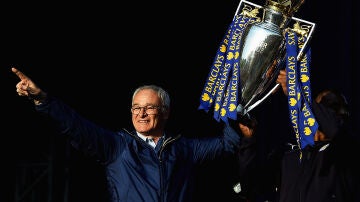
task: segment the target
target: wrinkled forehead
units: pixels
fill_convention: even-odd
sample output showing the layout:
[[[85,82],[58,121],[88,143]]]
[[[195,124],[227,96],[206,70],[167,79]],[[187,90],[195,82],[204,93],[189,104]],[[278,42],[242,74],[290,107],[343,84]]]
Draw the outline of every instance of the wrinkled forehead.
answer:
[[[132,101],[132,105],[139,105],[143,106],[148,105],[161,105],[161,100],[156,91],[155,91],[151,89],[145,89],[138,91],[134,96]]]

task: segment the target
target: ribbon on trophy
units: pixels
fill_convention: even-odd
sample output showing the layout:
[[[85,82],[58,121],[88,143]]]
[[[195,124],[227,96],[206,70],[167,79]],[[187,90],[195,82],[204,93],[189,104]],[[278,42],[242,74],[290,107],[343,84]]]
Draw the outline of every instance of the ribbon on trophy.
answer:
[[[269,90],[270,85],[275,81],[281,67],[285,64],[287,73],[288,103],[290,120],[294,130],[299,150],[314,144],[314,136],[318,128],[318,124],[311,109],[311,97],[310,74],[311,50],[307,45],[316,24],[297,18],[292,15],[297,11],[304,1],[294,0],[283,1],[279,0],[266,0],[264,7],[255,4],[245,0],[241,0],[236,13],[219,47],[209,73],[201,95],[199,109],[208,112],[213,109],[213,115],[216,120],[226,122],[230,119],[236,120],[238,116],[249,115],[250,110],[257,106],[277,89],[279,83]],[[262,12],[262,19],[257,18],[260,8]],[[300,150],[300,160],[302,155]]]
[[[208,111],[213,107],[214,112],[213,117],[218,121],[228,122],[228,118],[235,120],[237,119],[237,113],[236,109],[238,104],[238,100],[240,80],[240,56],[239,58],[240,45],[242,34],[247,25],[254,22],[259,19],[255,15],[259,12],[255,9],[250,11],[244,8],[242,13],[235,15],[219,47],[209,73],[201,95],[200,105],[197,109]]]
[[[287,80],[288,98],[289,114],[299,148],[303,149],[308,145],[314,145],[314,136],[318,128],[318,124],[311,109],[312,97],[311,93],[310,76],[311,48],[308,48],[302,58],[298,61],[298,50],[303,47],[307,39],[306,35],[298,37],[294,30],[288,29],[285,34],[286,40],[286,64]],[[299,24],[295,24],[296,27]]]

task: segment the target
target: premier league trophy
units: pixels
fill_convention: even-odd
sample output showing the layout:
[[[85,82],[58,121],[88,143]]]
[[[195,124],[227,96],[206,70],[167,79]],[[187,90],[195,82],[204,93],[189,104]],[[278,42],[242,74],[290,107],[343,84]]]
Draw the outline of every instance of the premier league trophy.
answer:
[[[199,109],[213,112],[215,120],[227,122],[229,118],[235,120],[240,116],[249,116],[249,112],[273,92],[279,85],[274,83],[281,68],[286,68],[288,76],[287,80],[290,118],[298,139],[299,146],[303,147],[312,142],[308,140],[302,140],[304,135],[310,140],[318,127],[312,114],[310,105],[311,101],[310,82],[310,49],[308,44],[316,24],[292,16],[304,2],[304,0],[267,0],[263,7],[248,1],[242,0],[239,5],[232,21],[220,45],[212,65],[201,95]]]

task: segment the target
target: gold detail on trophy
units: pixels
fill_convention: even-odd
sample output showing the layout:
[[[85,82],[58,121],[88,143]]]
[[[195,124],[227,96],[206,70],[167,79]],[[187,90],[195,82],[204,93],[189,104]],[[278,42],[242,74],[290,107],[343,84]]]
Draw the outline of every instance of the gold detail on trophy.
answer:
[[[246,17],[253,18],[257,19],[254,21],[260,22],[261,20],[261,18],[256,16],[259,14],[259,9],[257,8],[253,8],[248,5],[245,5],[242,10],[241,15],[245,16]]]
[[[304,37],[305,36],[306,38],[309,32],[309,27],[307,26],[301,26],[299,22],[297,20],[295,24],[294,22],[293,28],[292,30],[296,33]]]
[[[267,7],[274,10],[284,14],[288,16],[292,16],[294,12],[296,12],[299,8],[304,2],[304,0],[267,0],[266,4],[266,8]]]

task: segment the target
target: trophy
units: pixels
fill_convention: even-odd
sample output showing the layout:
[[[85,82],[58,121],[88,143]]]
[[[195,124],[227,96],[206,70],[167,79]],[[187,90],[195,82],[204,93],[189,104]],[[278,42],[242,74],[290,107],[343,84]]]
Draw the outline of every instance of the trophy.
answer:
[[[235,120],[240,116],[249,116],[249,112],[266,99],[279,85],[274,83],[281,68],[287,67],[288,82],[290,118],[300,144],[301,136],[312,136],[318,127],[311,111],[311,96],[309,79],[310,51],[308,44],[315,27],[314,23],[297,18],[292,16],[304,2],[304,0],[266,0],[264,7],[248,1],[242,0],[239,5],[232,21],[219,47],[201,95],[199,108],[206,111],[213,110],[215,120],[227,122],[229,118]]]
[[[259,104],[278,87],[278,84],[268,92],[268,90],[283,65],[285,54],[285,42],[284,33],[287,27],[293,23],[293,29],[300,34],[311,36],[316,24],[292,17],[292,14],[298,10],[298,9],[304,1],[286,1],[278,2],[267,0],[263,10],[263,16],[262,21],[248,25],[243,34],[242,43],[240,50],[240,65],[241,87],[242,97],[237,109],[240,114],[246,114],[256,106]],[[299,52],[297,59],[300,60],[304,52],[305,44]],[[246,5],[244,6],[245,11],[251,12],[250,8]],[[246,3],[250,5],[250,1]]]

